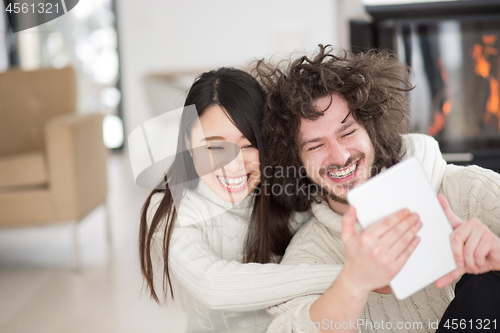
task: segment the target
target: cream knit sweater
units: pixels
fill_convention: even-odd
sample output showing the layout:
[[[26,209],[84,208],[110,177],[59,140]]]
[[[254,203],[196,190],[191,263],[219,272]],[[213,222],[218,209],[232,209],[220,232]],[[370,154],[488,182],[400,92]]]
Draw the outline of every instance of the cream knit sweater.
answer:
[[[188,190],[181,202],[175,229],[171,237],[169,261],[173,282],[175,302],[180,301],[188,317],[187,332],[214,332],[218,333],[265,332],[273,318],[265,311],[268,307],[284,302],[300,295],[325,292],[341,270],[342,266],[301,264],[297,265],[261,264],[242,264],[244,253],[244,246],[251,212],[253,205],[253,196],[248,197],[240,203],[235,205],[224,201],[211,191],[202,180],[194,191]],[[163,229],[155,235],[154,246],[156,286],[162,286],[161,275],[163,271],[161,253],[163,242]],[[311,218],[311,213],[293,215],[291,223],[292,228],[295,232],[301,224]],[[149,222],[164,194],[155,194],[152,199],[148,212]]]
[[[436,141],[428,136],[413,134],[405,136],[405,144],[407,151],[405,158],[415,156],[419,158],[436,192],[442,193],[449,201],[452,209],[460,217],[465,220],[475,216],[490,227],[495,234],[500,234],[500,174],[476,166],[464,167],[448,165],[442,158]],[[431,285],[402,301],[398,301],[392,294],[384,295],[372,292],[365,308],[362,319],[364,324],[360,328],[360,332],[434,332],[437,327],[437,323],[454,296],[452,287],[448,286],[440,290]],[[341,216],[332,211],[326,202],[313,205],[312,209],[314,216],[310,221],[306,222],[296,234],[288,247],[282,262],[286,265],[303,263],[316,264],[345,264],[345,252],[340,238],[341,226]],[[312,323],[309,314],[310,305],[321,296],[318,294],[309,294],[268,309],[275,318],[267,332],[319,332],[318,328],[335,325],[329,322]]]

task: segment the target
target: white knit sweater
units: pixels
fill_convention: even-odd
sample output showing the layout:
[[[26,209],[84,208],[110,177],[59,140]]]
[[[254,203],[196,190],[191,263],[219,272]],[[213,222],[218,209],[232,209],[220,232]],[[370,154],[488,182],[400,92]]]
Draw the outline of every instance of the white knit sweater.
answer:
[[[419,158],[436,192],[440,192],[449,200],[452,210],[465,221],[473,216],[477,217],[491,228],[496,234],[500,234],[500,176],[494,172],[474,166],[469,167],[447,166],[440,153],[437,142],[428,136],[412,134],[405,137],[405,145],[407,152],[404,158],[415,156]],[[362,318],[365,324],[360,331],[365,332],[434,332],[437,327],[437,323],[454,296],[452,287],[448,286],[440,290],[431,285],[402,301],[398,301],[392,294],[384,295],[372,292],[369,297]],[[332,211],[326,202],[313,205],[312,209],[314,216],[310,221],[306,222],[296,234],[288,247],[282,262],[287,265],[300,263],[319,264],[345,264],[345,252],[340,238],[341,228],[341,216]],[[319,332],[318,328],[331,323],[312,324],[309,314],[310,306],[319,298],[319,294],[309,294],[268,309],[275,318],[267,332]]]
[[[188,318],[187,332],[265,332],[272,319],[265,310],[269,307],[301,295],[325,292],[341,269],[341,266],[304,264],[296,265],[262,264],[242,264],[244,253],[244,247],[253,201],[252,195],[237,205],[223,201],[204,184],[201,180],[198,186],[194,191],[188,190],[181,202],[175,229],[171,237],[169,260],[175,300],[181,302]],[[154,245],[155,265],[157,286],[162,286],[161,274],[163,270],[161,255],[163,240],[163,229],[155,235]],[[291,224],[294,231],[305,221],[310,219],[311,213],[293,215]],[[155,194],[152,199],[148,214],[149,222],[164,194]]]

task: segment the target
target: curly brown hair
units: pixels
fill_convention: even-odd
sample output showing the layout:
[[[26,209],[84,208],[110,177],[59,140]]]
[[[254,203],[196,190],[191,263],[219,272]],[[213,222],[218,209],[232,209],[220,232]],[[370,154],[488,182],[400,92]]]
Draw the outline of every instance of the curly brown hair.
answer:
[[[273,171],[283,167],[301,170],[302,164],[299,158],[299,149],[296,142],[302,118],[313,120],[323,115],[326,110],[317,110],[314,103],[318,98],[338,94],[347,102],[350,112],[356,121],[366,129],[374,148],[375,157],[373,169],[376,173],[384,167],[390,167],[401,160],[402,135],[410,130],[409,105],[406,92],[412,89],[409,67],[401,63],[392,55],[386,51],[372,50],[364,54],[354,54],[344,51],[342,56],[334,55],[332,45],[319,45],[319,52],[311,59],[305,55],[292,62],[287,62],[284,69],[281,63],[275,66],[262,60],[258,61],[254,73],[267,92],[267,109],[264,115],[262,134],[267,150],[267,160]],[[273,194],[276,200],[287,209],[301,211],[309,209],[312,198],[308,193],[318,193],[317,189],[303,172],[299,176],[281,173],[281,177],[274,177],[272,183],[284,188],[292,183],[297,189],[292,193]]]

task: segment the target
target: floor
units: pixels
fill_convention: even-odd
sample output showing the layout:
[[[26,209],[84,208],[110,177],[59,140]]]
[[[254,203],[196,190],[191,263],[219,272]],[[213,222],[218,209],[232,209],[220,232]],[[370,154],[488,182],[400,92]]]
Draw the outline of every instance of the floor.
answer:
[[[135,186],[127,155],[114,153],[109,158],[109,195],[108,199],[112,226],[112,242],[110,247],[106,241],[105,216],[105,206],[97,208],[79,223],[77,236],[83,267],[79,274],[73,269],[72,230],[70,224],[46,227],[17,229],[0,229],[0,333],[111,333],[162,332],[175,333],[185,331],[186,319],[181,309],[175,304],[160,306],[150,299],[144,291],[138,262],[137,243],[139,211],[149,191]]]

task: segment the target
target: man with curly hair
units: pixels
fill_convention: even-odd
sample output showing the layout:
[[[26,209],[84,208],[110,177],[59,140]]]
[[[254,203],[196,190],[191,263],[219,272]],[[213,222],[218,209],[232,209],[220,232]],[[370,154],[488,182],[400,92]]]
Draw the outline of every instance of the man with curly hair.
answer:
[[[337,264],[345,266],[330,288],[322,295],[309,295],[294,299],[270,309],[275,318],[268,331],[273,332],[329,331],[362,332],[434,332],[441,319],[441,330],[446,330],[445,319],[495,320],[500,313],[499,297],[481,293],[500,292],[500,279],[496,274],[465,275],[456,287],[457,298],[449,284],[464,273],[480,274],[500,269],[500,178],[498,174],[475,166],[463,167],[446,164],[434,139],[425,135],[407,134],[410,127],[407,92],[412,89],[407,68],[387,53],[374,51],[359,55],[335,56],[330,46],[321,46],[313,59],[303,56],[283,68],[260,61],[257,66],[257,75],[268,92],[267,110],[262,126],[269,164],[274,174],[268,192],[285,209],[292,211],[311,210],[314,216],[294,235],[281,263]],[[417,232],[422,225],[417,215],[405,210],[399,211],[364,231],[355,227],[356,213],[346,200],[347,191],[411,155],[419,158],[453,227],[452,245],[458,269],[403,301],[397,301],[387,285],[402,267],[418,243]],[[470,305],[481,302],[487,305],[470,312]],[[282,172],[291,168],[302,171],[297,180],[296,173]],[[500,326],[500,317],[494,324]],[[289,190],[276,191],[276,187]]]

